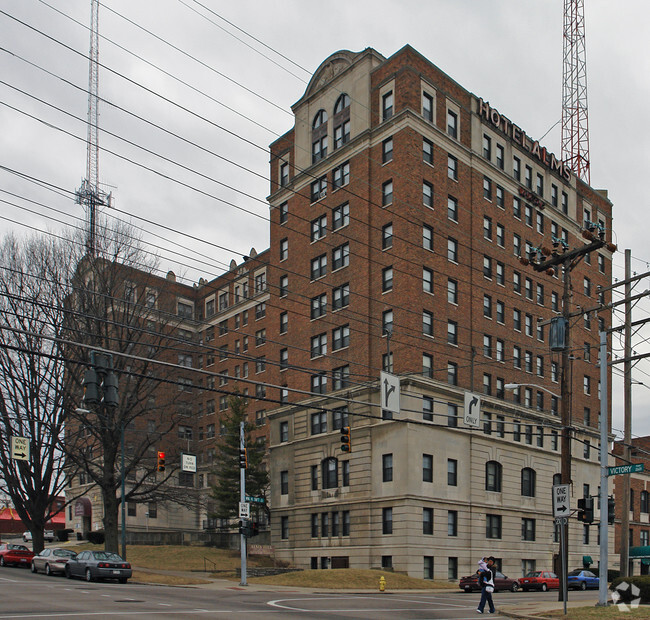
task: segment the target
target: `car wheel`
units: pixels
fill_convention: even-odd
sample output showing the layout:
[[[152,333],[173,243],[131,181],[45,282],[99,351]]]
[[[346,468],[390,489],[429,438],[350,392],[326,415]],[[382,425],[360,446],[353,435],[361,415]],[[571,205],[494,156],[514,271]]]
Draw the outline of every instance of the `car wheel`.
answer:
[[[0,556],[0,566],[4,567],[6,566],[6,562],[5,561],[4,556]]]
[[[519,590],[519,586],[517,582],[513,583],[510,589],[512,592],[516,592]]]
[[[71,579],[72,579],[72,574],[69,567],[66,566],[65,569],[65,574],[66,578]]]
[[[52,574],[52,572],[49,564],[46,564],[45,569],[45,573],[47,576],[51,576]]]
[[[91,570],[88,567],[85,572],[85,578],[87,582],[89,582],[93,581],[93,578]]]
[[[548,589],[548,587],[546,583],[543,583],[541,587],[541,591],[544,592],[546,592]]]
[[[31,564],[31,572],[33,573],[37,573],[37,569],[33,561]]]
[[[126,584],[128,580],[128,578],[120,578],[119,581],[120,584]]]
[[[585,581],[582,581],[580,585],[580,589],[584,591],[584,589],[585,591],[587,586]]]

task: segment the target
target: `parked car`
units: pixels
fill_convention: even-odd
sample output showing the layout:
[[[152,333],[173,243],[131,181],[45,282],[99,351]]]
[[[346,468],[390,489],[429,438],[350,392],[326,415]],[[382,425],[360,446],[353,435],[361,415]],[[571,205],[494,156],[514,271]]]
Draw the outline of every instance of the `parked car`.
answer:
[[[115,553],[104,551],[82,551],[74,557],[70,558],[65,565],[65,574],[67,578],[80,577],[84,578],[88,581],[108,579],[115,579],[124,584],[132,575],[131,565]]]
[[[65,573],[65,567],[69,559],[76,556],[76,553],[69,549],[57,548],[48,548],[32,558],[31,565],[31,571],[34,573],[41,571],[48,575]]]
[[[567,587],[570,589],[578,589],[585,590],[588,588],[592,588],[599,589],[599,577],[590,571],[586,570],[577,569],[569,572],[567,575]]]
[[[54,530],[44,530],[44,540],[50,542],[54,541]],[[25,531],[22,536],[24,542],[32,542],[33,538],[31,531]]]
[[[14,565],[17,566],[29,566],[34,553],[25,546],[18,544],[0,544],[0,566]]]
[[[555,573],[548,571],[532,571],[519,580],[519,584],[523,591],[528,591],[533,589],[537,589],[545,592],[549,589],[559,589],[559,579]]]
[[[495,591],[504,590],[509,590],[513,592],[518,592],[520,585],[518,580],[509,578],[501,572],[497,570],[494,577]],[[475,574],[460,578],[459,587],[466,592],[478,591],[482,590],[478,584],[478,574]]]

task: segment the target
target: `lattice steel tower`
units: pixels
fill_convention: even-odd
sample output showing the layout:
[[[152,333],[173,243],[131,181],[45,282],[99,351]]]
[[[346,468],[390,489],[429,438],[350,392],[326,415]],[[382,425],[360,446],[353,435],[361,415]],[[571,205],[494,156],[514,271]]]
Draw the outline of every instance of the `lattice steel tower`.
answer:
[[[99,47],[98,20],[99,0],[91,0],[91,13],[89,63],[88,103],[87,130],[87,149],[86,176],[82,181],[81,187],[76,191],[76,202],[84,206],[87,213],[87,238],[86,242],[87,250],[90,255],[95,255],[97,238],[97,208],[109,205],[111,196],[100,190],[99,185],[98,95],[99,81]]]
[[[562,127],[561,150],[562,159],[568,163],[578,178],[590,185],[590,170],[588,124],[586,61],[584,7],[584,0],[564,0],[563,66],[562,109]]]

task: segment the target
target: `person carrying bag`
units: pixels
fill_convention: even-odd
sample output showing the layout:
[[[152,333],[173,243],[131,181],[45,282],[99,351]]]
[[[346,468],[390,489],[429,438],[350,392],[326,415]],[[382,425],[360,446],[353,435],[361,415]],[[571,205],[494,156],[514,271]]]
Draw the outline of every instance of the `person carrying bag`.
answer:
[[[492,614],[496,612],[492,597],[492,593],[494,592],[494,568],[495,558],[491,556],[487,560],[486,568],[479,573],[479,584],[481,587],[481,597],[477,612],[483,615],[486,602],[489,607],[489,613]]]

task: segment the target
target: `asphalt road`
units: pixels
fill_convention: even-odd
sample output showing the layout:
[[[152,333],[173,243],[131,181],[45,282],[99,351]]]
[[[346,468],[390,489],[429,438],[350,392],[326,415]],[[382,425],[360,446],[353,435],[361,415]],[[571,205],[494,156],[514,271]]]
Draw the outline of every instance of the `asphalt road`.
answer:
[[[132,583],[124,585],[110,582],[92,583],[30,573],[27,569],[3,568],[0,572],[0,620],[10,619],[67,618],[108,619],[135,618],[139,620],[202,618],[307,618],[311,620],[330,619],[389,620],[404,619],[459,620],[478,617],[476,610],[480,595],[459,592],[410,593],[406,591],[383,593],[358,593],[306,592],[287,589],[264,590],[260,587],[242,588],[236,585],[204,588],[155,586]],[[516,593],[504,592],[495,594],[496,606],[527,600],[557,600],[557,592],[539,593]],[[570,600],[593,597],[592,592],[570,592]],[[503,617],[497,613],[488,617],[495,618]]]

